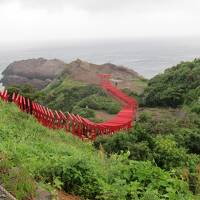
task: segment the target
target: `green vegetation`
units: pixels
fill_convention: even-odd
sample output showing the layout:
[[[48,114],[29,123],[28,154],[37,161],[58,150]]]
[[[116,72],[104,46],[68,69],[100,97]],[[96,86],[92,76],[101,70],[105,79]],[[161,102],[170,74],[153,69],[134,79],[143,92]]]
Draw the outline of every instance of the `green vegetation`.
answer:
[[[144,78],[140,77],[133,80],[133,85],[134,89],[133,89],[136,94],[139,95],[143,94],[144,90],[147,86],[148,84],[148,80]]]
[[[82,85],[79,83],[78,85],[72,81],[67,78],[63,79],[65,80],[61,80],[60,84],[56,83],[53,84],[43,91],[42,90],[43,94],[47,94],[48,95],[44,95],[38,100],[43,104],[48,106],[51,108],[64,111],[65,112],[72,112],[88,118],[94,121],[95,121],[95,110],[103,110],[110,114],[114,114],[118,113],[121,107],[119,103],[111,98],[99,87],[91,85]]]
[[[23,94],[23,96],[31,99],[34,100],[38,98],[42,95],[41,92],[40,92],[35,88],[31,85],[27,84],[23,84],[25,85],[14,85],[7,87],[8,93],[11,94],[15,92],[16,93]]]
[[[62,131],[51,131],[38,124],[32,117],[18,111],[14,105],[8,105],[0,102],[0,173],[0,181],[20,199],[29,198],[35,195],[35,189],[38,183],[46,188],[49,184],[54,188],[62,189],[69,193],[78,195],[84,199],[115,200],[195,200],[200,199],[200,75],[200,60],[196,59],[191,62],[183,62],[159,75],[150,80],[144,92],[138,90],[134,92],[126,88],[124,92],[136,98],[142,107],[139,112],[139,117],[133,128],[128,132],[122,132],[111,136],[99,137],[94,143],[81,141]],[[120,109],[120,104],[108,96],[103,90],[96,86],[83,84],[72,80],[64,74],[40,92],[29,86],[16,86],[9,88],[9,91],[18,91],[26,96],[28,96],[53,109],[69,111],[95,121],[96,110],[115,115]],[[137,83],[138,89],[145,88],[147,80],[135,80],[133,84]],[[15,188],[11,182],[15,178]]]
[[[185,104],[189,104],[192,106],[192,110],[198,113],[200,105],[199,99],[200,95],[200,59],[196,59],[191,62],[183,62],[174,67],[168,69],[162,74],[156,76],[150,80],[148,86],[145,91],[144,96],[145,104],[148,106],[163,106],[176,107]]]
[[[94,149],[92,143],[85,143],[74,137],[61,131],[52,131],[43,127],[35,120],[30,116],[20,112],[14,105],[5,104],[0,101],[0,151],[7,159],[0,159],[0,170],[6,172],[1,174],[1,179],[5,180],[9,177],[13,177],[12,171],[6,169],[13,169],[20,168],[22,172],[15,172],[14,176],[18,178],[15,180],[23,184],[18,199],[24,199],[30,190],[29,197],[34,195],[34,184],[31,183],[33,179],[38,183],[46,184],[50,183],[52,186],[61,187],[67,192],[78,195],[86,199],[118,200],[137,199],[153,199],[189,200],[193,198],[191,192],[189,192],[188,184],[182,180],[173,172],[167,172],[158,167],[153,165],[150,161],[136,161],[129,159],[130,153],[125,153],[120,155],[114,154],[107,158],[102,148],[98,151]],[[142,135],[138,134],[138,137],[145,137]],[[15,190],[9,189],[16,194]],[[3,185],[7,186],[7,182]]]
[[[1,153],[0,156],[0,183],[2,182],[4,186],[7,190],[11,192],[15,195],[17,199],[29,199],[35,196],[36,192],[36,185],[34,181],[29,174],[26,169],[25,169],[21,166],[12,163],[11,158],[10,157],[10,161],[6,156]]]
[[[160,168],[172,173],[177,177],[179,177],[187,182],[192,192],[198,196],[200,193],[200,174],[199,170],[200,164],[199,146],[200,142],[200,119],[194,114],[189,114],[185,113],[185,115],[180,117],[174,115],[175,113],[166,109],[164,110],[157,109],[152,111],[148,109],[142,112],[138,121],[135,125],[134,129],[127,134],[122,133],[114,135],[113,137],[99,137],[94,143],[96,149],[103,148],[108,155],[112,155],[114,153],[121,154],[121,152],[130,152],[128,159],[142,161],[148,160],[152,163]]]
[[[106,95],[104,96],[93,94],[95,95],[91,95],[85,98],[78,103],[76,105],[73,109],[72,112],[76,114],[79,114],[84,117],[91,118],[91,117],[95,118],[95,111],[93,110],[103,110],[110,114],[117,114],[120,110],[121,107],[119,103]]]
[[[40,91],[36,90],[36,89],[29,85],[18,85],[12,86],[7,88],[10,93],[14,92],[18,92],[23,95],[32,99],[52,109],[59,110],[66,112],[72,112],[88,118],[96,122],[95,113],[96,110],[101,110],[105,111],[109,114],[115,114],[119,112],[121,107],[119,103],[115,100],[108,96],[100,87],[91,85],[86,85],[76,81],[74,81],[62,75],[62,76],[57,78],[54,82],[47,86],[44,90]]]

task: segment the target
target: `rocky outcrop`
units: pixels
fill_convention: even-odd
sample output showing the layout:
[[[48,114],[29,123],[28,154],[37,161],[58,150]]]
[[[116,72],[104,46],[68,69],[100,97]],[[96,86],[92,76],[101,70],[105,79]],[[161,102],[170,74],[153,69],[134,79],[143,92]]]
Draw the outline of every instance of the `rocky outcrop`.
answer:
[[[72,62],[68,64],[66,69],[67,71],[70,75],[69,76],[74,80],[79,81],[90,84],[99,84],[99,78],[96,76],[101,73],[111,74],[112,76],[113,82],[120,83],[119,87],[123,89],[124,88],[135,89],[134,86],[133,81],[143,79],[138,73],[133,70],[130,69],[123,66],[119,66],[109,63],[104,64],[100,65],[94,64],[78,59],[77,60]]]
[[[56,59],[52,60],[48,60],[41,58],[37,59],[33,59],[25,60],[14,62],[7,67],[3,74],[4,76],[2,80],[1,80],[4,86],[19,84],[24,84],[28,83],[40,89],[44,88],[46,86],[54,80],[58,76],[62,73],[72,79],[81,82],[88,84],[99,84],[99,79],[97,76],[98,74],[103,73],[111,74],[114,82],[119,83],[120,88],[124,88],[135,89],[134,86],[133,81],[142,79],[142,77],[138,75],[135,71],[122,66],[117,66],[113,64],[109,63],[104,64],[100,65],[94,64],[78,59],[68,64]]]
[[[5,69],[3,73],[3,77],[1,81],[5,87],[6,86],[18,84],[25,84],[27,83],[32,85],[39,89],[43,88],[47,85],[56,77],[60,74],[61,74],[65,67],[65,63],[57,59],[55,59],[49,60],[41,58],[37,58],[39,59],[33,59],[18,61],[12,63]]]
[[[16,198],[9,193],[5,188],[2,188],[4,187],[0,185],[0,200],[16,200]]]

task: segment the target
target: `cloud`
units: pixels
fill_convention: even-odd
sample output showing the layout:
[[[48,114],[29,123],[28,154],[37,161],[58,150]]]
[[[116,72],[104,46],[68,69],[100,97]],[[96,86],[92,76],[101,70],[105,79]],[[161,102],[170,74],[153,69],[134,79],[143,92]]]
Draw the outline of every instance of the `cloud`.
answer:
[[[97,11],[108,10],[112,10],[120,8],[126,7],[134,2],[139,1],[137,0],[126,0],[126,3],[122,3],[122,1],[120,0],[106,0],[108,1],[102,0],[0,0],[0,3],[6,3],[17,2],[24,6],[34,9],[42,8],[47,10],[51,10],[62,9],[68,7],[72,7],[87,11],[93,11],[93,10]]]
[[[140,0],[54,0],[0,0],[0,30],[1,34],[0,38],[0,42],[30,41],[59,40],[84,39],[115,38],[153,37],[186,36],[196,35],[200,34],[200,28],[198,25],[200,18],[200,1],[198,0]]]
[[[199,8],[199,0],[169,0],[165,1],[159,0],[123,0],[125,1],[119,0],[0,0],[0,3],[6,3],[17,2],[21,4],[23,6],[34,9],[40,9],[42,8],[48,10],[59,10],[68,7],[72,7],[76,9],[81,9],[90,12],[96,11],[94,12],[103,12],[116,11],[130,8],[134,12],[138,11],[140,12],[151,11],[159,9],[176,9],[178,10],[184,7],[190,9],[190,7],[196,7],[197,3]]]

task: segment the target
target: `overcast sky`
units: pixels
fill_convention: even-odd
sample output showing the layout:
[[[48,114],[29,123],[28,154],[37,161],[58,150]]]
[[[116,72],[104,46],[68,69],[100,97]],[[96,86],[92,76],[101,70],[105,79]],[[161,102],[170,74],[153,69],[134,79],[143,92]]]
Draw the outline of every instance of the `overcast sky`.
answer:
[[[105,39],[113,39],[120,38],[120,39],[144,37],[173,37],[196,36],[200,35],[200,0],[0,0],[0,44],[5,44],[23,42],[60,41],[64,40]]]

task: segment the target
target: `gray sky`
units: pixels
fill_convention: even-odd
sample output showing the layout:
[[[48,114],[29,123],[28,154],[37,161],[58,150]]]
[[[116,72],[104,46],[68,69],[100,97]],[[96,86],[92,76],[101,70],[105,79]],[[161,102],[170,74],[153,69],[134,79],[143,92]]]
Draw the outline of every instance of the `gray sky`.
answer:
[[[200,0],[0,0],[0,44],[6,44],[24,42],[37,42],[70,40],[107,39],[149,37],[171,37],[200,36]]]

